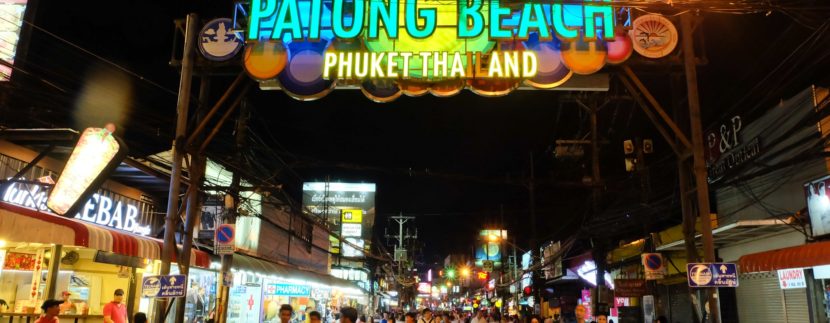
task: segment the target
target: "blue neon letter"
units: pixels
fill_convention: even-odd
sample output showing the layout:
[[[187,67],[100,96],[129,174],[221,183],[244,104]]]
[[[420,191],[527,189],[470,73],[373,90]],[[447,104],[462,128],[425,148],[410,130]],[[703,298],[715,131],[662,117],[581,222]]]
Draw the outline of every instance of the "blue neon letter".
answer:
[[[434,33],[436,26],[437,12],[436,8],[417,9],[417,0],[406,0],[406,8],[405,12],[406,18],[406,25],[407,33],[414,38],[419,39],[427,38]],[[425,23],[424,27],[419,29],[418,24],[418,18],[423,18]]]
[[[297,0],[282,0],[280,6],[277,18],[270,38],[277,40],[282,39],[284,33],[286,29],[290,30],[292,39],[296,40],[303,38],[297,5]],[[291,21],[286,21],[289,17]]]
[[[545,39],[550,38],[550,31],[543,11],[542,4],[537,3],[533,4],[529,3],[525,3],[522,10],[521,17],[520,26],[518,34],[519,38],[527,38],[530,27],[535,28],[538,30],[540,38]]]
[[[322,11],[322,0],[312,0],[311,5],[310,12],[309,35],[309,39],[316,40],[320,38],[320,30]]]
[[[483,32],[484,24],[484,18],[480,11],[483,5],[482,0],[472,0],[472,2],[465,0],[458,0],[458,11],[459,15],[458,22],[458,31],[457,36],[460,38],[471,38],[478,37]],[[472,28],[469,28],[469,19],[472,19]]]
[[[347,39],[354,38],[358,36],[361,33],[364,22],[364,0],[354,0],[354,11],[351,27],[348,31],[344,28],[345,24],[344,19],[343,8],[345,0],[333,0],[333,14],[332,21],[335,37]]]
[[[564,11],[563,4],[559,3],[552,4],[552,19],[554,23],[554,28],[556,33],[565,39],[576,39],[579,35],[578,30],[569,28],[565,23]]]
[[[276,12],[276,0],[265,0],[265,7],[262,6],[262,0],[252,0],[251,5],[250,21],[247,36],[248,39],[253,40],[258,40],[261,26],[262,20],[271,16]]]
[[[489,34],[490,38],[511,38],[513,33],[509,30],[505,30],[501,28],[502,16],[510,14],[510,9],[500,7],[500,0],[490,0],[490,23]]]
[[[373,39],[378,37],[380,20],[382,20],[384,27],[389,38],[394,39],[398,38],[399,12],[398,8],[399,4],[399,0],[388,0],[388,7],[385,0],[373,0],[370,2],[369,17],[369,33],[368,37]]]

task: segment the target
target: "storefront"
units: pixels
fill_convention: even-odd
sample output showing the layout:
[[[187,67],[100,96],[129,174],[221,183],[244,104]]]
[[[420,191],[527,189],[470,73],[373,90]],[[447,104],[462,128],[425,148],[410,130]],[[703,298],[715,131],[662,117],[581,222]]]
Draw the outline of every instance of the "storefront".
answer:
[[[736,289],[740,322],[828,322],[828,283],[830,283],[830,273],[827,269],[830,264],[830,242],[821,242],[746,255],[739,259],[740,273],[740,286]]]
[[[288,266],[269,262],[248,256],[238,254],[234,255],[232,271],[233,275],[233,286],[230,291],[228,310],[228,322],[279,322],[278,311],[281,304],[290,304],[295,312],[290,322],[306,322],[308,318],[307,313],[318,310],[324,318],[331,318],[342,307],[349,306],[359,308],[368,304],[368,294],[351,282],[326,275],[305,271]]]
[[[67,314],[81,315],[89,322],[100,320],[103,306],[110,301],[115,290],[120,288],[126,292],[124,301],[130,313],[140,312],[151,313],[151,300],[142,298],[140,289],[135,282],[140,282],[143,275],[157,273],[160,263],[162,241],[125,232],[76,219],[68,218],[0,202],[0,253],[3,263],[0,275],[0,297],[7,305],[0,317],[23,316],[40,312],[39,305],[45,299],[62,297],[64,292],[68,292]],[[210,263],[208,253],[191,249],[191,266],[208,268]]]

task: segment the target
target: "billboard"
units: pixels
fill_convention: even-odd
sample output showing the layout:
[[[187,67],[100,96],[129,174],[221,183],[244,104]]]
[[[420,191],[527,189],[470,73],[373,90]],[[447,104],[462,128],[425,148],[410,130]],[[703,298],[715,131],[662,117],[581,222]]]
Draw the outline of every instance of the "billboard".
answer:
[[[484,261],[493,261],[494,268],[499,268],[502,264],[502,258],[503,254],[502,249],[502,240],[507,239],[507,230],[488,229],[486,230],[481,230],[479,236],[476,248],[475,255],[476,259],[474,264],[479,267],[484,266]]]
[[[375,215],[375,204],[376,184],[372,183],[310,182],[303,183],[303,204],[305,211],[314,217],[324,220],[335,232],[344,236],[348,236],[351,242],[359,246],[364,246],[364,240],[371,241]],[[357,250],[347,244],[343,244],[341,249],[341,241],[331,236],[331,251],[338,254],[342,248],[344,255],[351,257],[359,257],[363,255],[362,250]]]
[[[813,237],[823,236],[830,233],[830,198],[828,198],[828,189],[830,186],[830,176],[826,176],[819,179],[804,184],[804,188],[811,225]]]
[[[0,17],[4,17],[0,21],[0,60],[13,65],[19,44],[21,31],[28,0],[11,0],[0,2]],[[0,64],[0,82],[9,80],[13,69],[5,64]]]

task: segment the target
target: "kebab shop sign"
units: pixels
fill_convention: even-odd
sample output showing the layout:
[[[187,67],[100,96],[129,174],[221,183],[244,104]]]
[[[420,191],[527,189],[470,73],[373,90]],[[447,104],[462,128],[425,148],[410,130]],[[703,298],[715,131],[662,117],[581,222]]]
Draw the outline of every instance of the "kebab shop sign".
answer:
[[[87,201],[80,212],[76,214],[74,218],[145,236],[150,234],[151,230],[149,226],[140,224],[138,219],[139,211],[135,204],[115,201],[109,197],[95,193]],[[46,186],[29,182],[25,183],[19,182],[11,182],[2,194],[2,201],[7,203],[45,212],[52,213],[47,206],[49,190]],[[49,177],[39,179],[39,182],[46,184],[54,184]]]

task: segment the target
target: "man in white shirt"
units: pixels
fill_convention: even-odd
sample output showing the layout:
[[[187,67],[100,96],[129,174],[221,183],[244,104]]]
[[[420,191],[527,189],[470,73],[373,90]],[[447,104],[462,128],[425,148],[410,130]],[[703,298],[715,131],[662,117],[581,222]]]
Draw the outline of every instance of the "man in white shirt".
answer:
[[[478,310],[475,315],[476,316],[472,318],[470,323],[487,323],[487,320],[485,316],[484,318],[484,311],[482,310]]]
[[[432,314],[433,314],[431,310],[432,309],[426,308],[422,311],[422,316],[418,323],[436,323]]]

